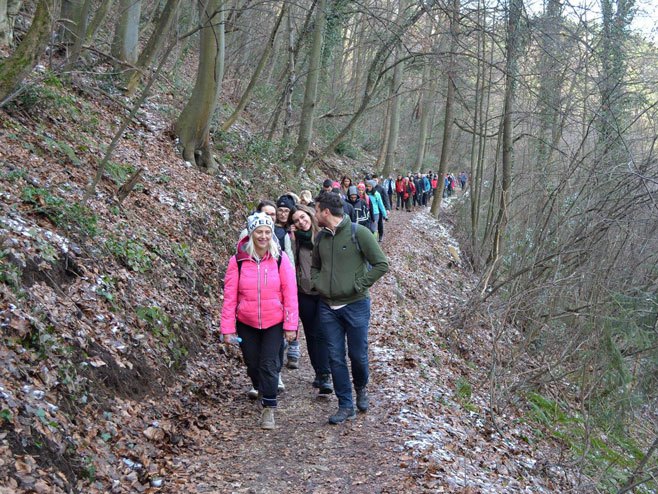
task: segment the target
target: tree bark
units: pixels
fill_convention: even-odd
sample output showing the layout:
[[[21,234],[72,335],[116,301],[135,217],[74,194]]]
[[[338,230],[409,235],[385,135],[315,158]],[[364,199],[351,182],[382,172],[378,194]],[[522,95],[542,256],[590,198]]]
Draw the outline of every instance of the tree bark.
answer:
[[[457,47],[459,34],[460,0],[453,0],[450,16],[450,49],[447,74],[447,88],[442,145],[438,172],[439,178],[439,182],[433,198],[430,212],[433,216],[438,217],[442,200],[442,196],[444,188],[444,181],[443,179],[446,174],[450,152],[452,135],[453,121],[454,96],[456,88],[455,84],[456,72],[457,67],[455,53]]]
[[[85,44],[88,44],[92,42],[100,26],[103,22],[112,6],[114,4],[114,0],[105,0],[100,2],[100,4],[88,26],[85,37]]]
[[[392,85],[392,100],[390,105],[389,120],[389,134],[387,142],[384,166],[381,173],[383,177],[388,177],[394,168],[395,161],[395,157],[397,149],[399,133],[401,99],[400,90],[402,83],[403,67],[403,63],[399,61],[400,58],[399,51],[402,47],[398,46],[398,53],[396,65],[393,72]]]
[[[389,133],[384,164],[382,171],[382,176],[388,177],[394,168],[395,156],[398,144],[401,99],[400,90],[402,85],[402,81],[404,66],[402,60],[402,39],[400,39],[396,49],[395,66],[393,70],[393,77],[392,81],[393,97],[391,104],[389,116],[390,120],[389,129]],[[403,21],[407,4],[405,0],[399,0],[398,5],[398,10],[397,21],[400,25]]]
[[[116,59],[133,65],[137,60],[137,56],[139,32],[139,24],[141,12],[141,0],[120,0],[120,13],[118,21],[116,25],[114,38],[112,46],[112,54]]]
[[[168,0],[159,17],[152,33],[144,48],[140,54],[136,64],[136,70],[130,71],[127,86],[127,96],[133,96],[142,78],[143,73],[157,56],[159,48],[164,45],[165,38],[169,33],[173,23],[177,16],[181,0]]]
[[[499,207],[495,222],[491,249],[487,263],[487,272],[484,278],[484,286],[487,287],[490,276],[496,271],[503,252],[503,247],[509,216],[513,160],[513,135],[512,118],[517,76],[520,39],[520,31],[521,14],[523,10],[523,0],[510,0],[509,5],[506,54],[505,92],[502,127],[502,165],[500,199]]]
[[[320,70],[322,59],[322,46],[324,38],[324,29],[326,21],[326,0],[318,0],[312,44],[309,56],[309,68],[306,81],[297,145],[293,151],[291,161],[297,170],[301,169],[306,158],[310,145],[312,135],[314,115],[317,96],[317,88],[320,74]]]
[[[77,19],[67,32],[71,37],[74,42],[69,54],[69,58],[66,69],[72,68],[77,62],[81,54],[83,45],[85,40],[92,0],[84,0],[77,15]]]
[[[430,87],[432,79],[431,74],[431,62],[425,59],[423,67],[423,74],[420,104],[420,114],[419,135],[416,159],[415,162],[415,170],[420,172],[424,162],[427,145],[429,126],[429,119],[431,111]]]
[[[216,107],[224,71],[224,21],[223,0],[206,0],[199,3],[199,16],[201,23],[199,63],[195,85],[188,103],[182,112],[176,124],[176,129],[183,151],[183,158],[188,161],[213,173],[216,169],[216,164],[212,155],[210,143],[210,123]]]
[[[59,11],[59,2],[55,0],[39,0],[32,23],[24,38],[10,57],[0,61],[0,106],[5,104],[12,92],[33,69],[47,45],[52,31],[55,16]]]
[[[0,47],[13,47],[13,32],[15,19],[19,12],[22,4],[22,0],[0,0]]]

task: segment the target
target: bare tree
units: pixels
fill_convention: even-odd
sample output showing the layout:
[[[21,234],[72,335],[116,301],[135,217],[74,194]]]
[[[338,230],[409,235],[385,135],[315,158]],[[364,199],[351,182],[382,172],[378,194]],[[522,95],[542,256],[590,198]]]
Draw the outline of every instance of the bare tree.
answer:
[[[206,169],[211,172],[215,171],[217,166],[214,160],[210,140],[210,126],[212,117],[215,111],[223,77],[224,67],[224,14],[222,0],[206,0],[199,3],[199,16],[201,28],[200,39],[200,54],[195,85],[187,104],[178,119],[176,129],[183,151],[183,159]]]

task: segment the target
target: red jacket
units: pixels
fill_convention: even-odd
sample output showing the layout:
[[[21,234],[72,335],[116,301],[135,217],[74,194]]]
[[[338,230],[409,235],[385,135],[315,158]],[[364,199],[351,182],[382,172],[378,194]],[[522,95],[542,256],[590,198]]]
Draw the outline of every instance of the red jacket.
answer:
[[[403,197],[405,201],[409,196],[413,196],[416,192],[416,188],[412,180],[404,179],[403,192],[404,192]]]
[[[400,179],[395,181],[395,187],[396,193],[400,193],[404,192],[404,179]]]
[[[282,259],[279,267],[276,259],[268,255],[259,262],[250,257],[243,249],[245,243],[244,239],[240,243],[237,254],[230,259],[224,281],[224,302],[222,307],[220,328],[222,334],[236,333],[236,320],[254,328],[265,329],[282,322],[284,331],[296,331],[298,326],[298,306],[296,276],[294,269],[286,254],[282,253]],[[242,263],[239,271],[237,262]]]

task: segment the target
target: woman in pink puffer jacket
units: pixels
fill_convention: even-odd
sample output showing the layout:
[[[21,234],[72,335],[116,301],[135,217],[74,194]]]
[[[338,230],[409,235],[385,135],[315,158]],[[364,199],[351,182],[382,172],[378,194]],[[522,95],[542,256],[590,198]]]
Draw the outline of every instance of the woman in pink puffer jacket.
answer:
[[[285,253],[280,252],[279,244],[273,233],[274,226],[270,217],[263,213],[255,213],[248,218],[248,236],[240,241],[237,254],[230,259],[224,282],[224,300],[221,316],[221,332],[226,343],[239,342],[247,367],[247,372],[255,389],[259,391],[263,408],[261,427],[268,429],[274,428],[274,409],[278,403],[276,399],[279,369],[281,368],[280,353],[282,337],[291,342],[297,336],[298,312],[297,289],[295,271]]]

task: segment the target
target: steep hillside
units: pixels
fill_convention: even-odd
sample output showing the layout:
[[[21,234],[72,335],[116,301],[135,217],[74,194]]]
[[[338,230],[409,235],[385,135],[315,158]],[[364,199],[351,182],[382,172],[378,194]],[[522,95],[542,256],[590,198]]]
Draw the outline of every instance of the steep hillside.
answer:
[[[302,183],[276,162],[275,149],[242,131],[216,152],[222,171],[212,178],[179,159],[165,116],[173,102],[154,97],[143,109],[123,137],[94,196],[84,205],[81,198],[130,102],[79,79],[71,93],[54,77],[2,110],[0,152],[2,195],[0,221],[0,287],[2,339],[0,350],[0,483],[6,492],[478,492],[557,492],[572,486],[568,473],[555,464],[556,450],[549,444],[532,442],[532,432],[516,411],[491,420],[486,376],[492,340],[488,324],[458,325],[474,282],[460,260],[448,230],[424,211],[393,214],[383,246],[391,261],[391,271],[374,289],[371,345],[373,410],[346,427],[328,427],[326,417],[336,402],[314,400],[308,363],[283,375],[287,384],[276,431],[267,434],[254,426],[257,409],[246,400],[247,378],[236,350],[218,345],[217,331],[223,271],[247,212],[261,197],[274,197],[285,190],[317,186],[308,178]],[[117,197],[117,189],[141,168],[139,182],[122,203]],[[336,163],[323,172],[332,175],[368,165]]]

